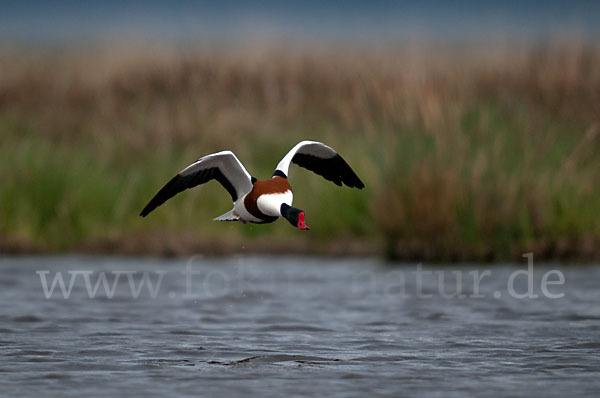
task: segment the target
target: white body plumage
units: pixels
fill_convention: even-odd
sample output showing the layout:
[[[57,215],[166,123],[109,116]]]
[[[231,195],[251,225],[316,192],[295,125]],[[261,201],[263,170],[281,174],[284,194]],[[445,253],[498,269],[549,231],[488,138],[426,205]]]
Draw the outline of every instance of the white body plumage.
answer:
[[[289,190],[283,193],[265,194],[260,196],[257,200],[257,205],[260,211],[265,214],[271,216],[282,217],[281,210],[281,205],[284,203],[291,207],[293,199],[293,192]]]

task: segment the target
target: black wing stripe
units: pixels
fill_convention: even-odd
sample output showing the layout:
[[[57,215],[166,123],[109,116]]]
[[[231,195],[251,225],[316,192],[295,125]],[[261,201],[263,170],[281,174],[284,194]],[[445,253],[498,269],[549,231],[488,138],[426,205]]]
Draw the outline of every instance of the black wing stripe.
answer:
[[[150,201],[141,212],[140,216],[144,217],[168,200],[177,194],[185,190],[207,182],[215,178],[230,194],[234,203],[237,199],[237,194],[235,188],[217,167],[214,167],[201,170],[195,173],[184,176],[178,174],[169,181]]]
[[[363,183],[343,158],[338,154],[330,158],[322,158],[315,156],[301,153],[297,153],[292,159],[292,162],[313,172],[324,177],[326,179],[333,182],[339,186],[342,186],[342,183],[350,187],[356,187],[360,189],[364,187]]]

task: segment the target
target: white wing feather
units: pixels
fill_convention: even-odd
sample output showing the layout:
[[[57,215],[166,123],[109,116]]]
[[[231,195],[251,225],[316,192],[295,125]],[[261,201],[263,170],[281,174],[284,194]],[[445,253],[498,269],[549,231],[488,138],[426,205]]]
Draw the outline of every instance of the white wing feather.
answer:
[[[281,173],[287,178],[290,164],[294,163],[315,173],[340,186],[344,184],[350,187],[355,187],[359,189],[364,188],[364,184],[347,163],[334,149],[320,142],[312,141],[302,141],[293,147],[278,164],[274,175]]]
[[[144,217],[166,201],[181,192],[185,190],[207,182],[214,179],[221,183],[230,194],[234,203],[241,198],[251,190],[253,185],[250,175],[235,155],[230,151],[223,151],[205,156],[184,169],[169,181],[150,201],[141,212],[140,215]]]
[[[204,156],[178,173],[179,175],[184,176],[192,174],[205,169],[209,169],[217,166],[221,172],[233,186],[237,194],[238,199],[249,192],[252,188],[251,176],[233,152],[227,150]]]
[[[301,153],[315,156],[321,158],[334,158],[338,153],[330,147],[320,142],[312,141],[302,141],[291,149],[277,165],[276,170],[283,172],[287,177],[289,168],[293,158],[297,153]]]

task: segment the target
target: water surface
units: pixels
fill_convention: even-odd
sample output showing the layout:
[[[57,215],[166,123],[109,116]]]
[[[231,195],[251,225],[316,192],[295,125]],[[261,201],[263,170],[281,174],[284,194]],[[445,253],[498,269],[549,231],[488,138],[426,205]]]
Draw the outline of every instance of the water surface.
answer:
[[[444,396],[595,396],[600,389],[600,270],[596,267],[563,267],[535,264],[532,284],[537,298],[513,298],[506,285],[512,272],[527,266],[425,266],[420,271],[416,264],[387,266],[373,259],[343,260],[244,257],[221,259],[166,260],[75,257],[0,258],[0,390],[3,396],[227,396],[262,397],[296,395],[361,396],[435,395]],[[539,287],[544,274],[553,268],[562,271],[566,282],[547,287],[551,295],[565,294],[560,298],[547,298]],[[68,289],[71,276],[75,276],[69,298],[64,298],[57,283],[51,298],[46,298],[42,282],[45,277],[49,290],[56,274],[60,272]],[[113,295],[100,283],[92,299],[84,281],[87,276],[92,289],[103,271],[110,289],[119,274]],[[526,274],[515,277],[515,293],[524,294],[529,286]],[[470,272],[488,270],[492,273],[482,279],[477,293]],[[139,286],[146,271],[154,290]],[[447,297],[457,292],[456,277],[461,274],[460,293],[466,297]],[[442,273],[423,274],[420,288],[416,273],[438,270]]]

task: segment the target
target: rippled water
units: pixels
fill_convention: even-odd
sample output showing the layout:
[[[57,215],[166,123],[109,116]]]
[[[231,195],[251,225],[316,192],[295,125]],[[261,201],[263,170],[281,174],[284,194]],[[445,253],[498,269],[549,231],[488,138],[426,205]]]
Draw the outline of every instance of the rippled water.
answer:
[[[600,269],[596,267],[559,267],[535,265],[532,279],[535,298],[512,298],[528,290],[527,274],[514,277],[514,293],[507,288],[511,273],[527,264],[489,268],[491,274],[482,279],[478,291],[474,290],[472,271],[482,274],[489,266],[418,266],[414,264],[386,266],[373,259],[335,260],[296,258],[248,258],[173,260],[67,257],[0,258],[0,395],[9,396],[257,396],[315,395],[338,396],[416,395],[471,396],[541,395],[545,396],[596,395],[600,389]],[[552,268],[564,273],[564,284],[549,285],[547,293],[564,297],[548,299],[540,288],[543,275]],[[63,277],[66,289],[74,276],[71,294],[64,298],[59,285],[48,299],[41,280],[46,280],[48,290],[57,274]],[[86,287],[86,276],[92,289],[103,271],[112,294],[100,283],[95,294]],[[154,291],[144,285],[136,298],[145,271]],[[460,292],[468,297],[445,297],[457,291],[457,276],[461,283]],[[556,272],[548,280],[559,281]]]

